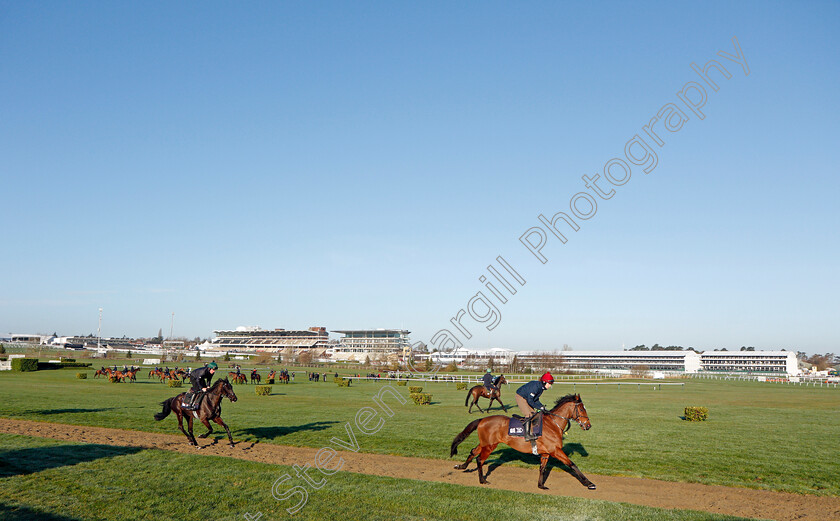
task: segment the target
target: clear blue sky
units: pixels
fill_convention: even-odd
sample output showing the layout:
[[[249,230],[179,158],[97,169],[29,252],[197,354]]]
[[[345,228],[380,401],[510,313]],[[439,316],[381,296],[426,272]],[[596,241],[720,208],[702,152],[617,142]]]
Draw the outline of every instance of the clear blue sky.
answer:
[[[95,333],[99,306],[103,308],[103,336],[150,336],[168,328],[174,310],[176,335],[210,337],[213,330],[248,325],[293,329],[319,325],[331,329],[390,327],[410,329],[412,340],[428,341],[481,289],[485,267],[501,254],[528,282],[499,309],[501,320],[492,332],[468,317],[463,322],[473,334],[466,347],[617,349],[643,343],[714,348],[794,349],[820,353],[840,350],[839,173],[840,4],[833,2],[588,3],[432,2],[250,3],[0,2],[0,168],[1,176],[0,337],[13,333]],[[669,102],[690,117],[678,132],[663,131],[657,167],[647,175],[634,164],[628,183],[614,187],[602,177],[606,161],[624,157],[626,143]],[[598,199],[598,211],[562,244],[549,233],[542,265],[518,239],[544,215],[568,212],[571,196],[587,190],[580,176],[599,174],[612,199]],[[717,59],[733,76],[709,89],[701,121],[676,96],[688,81],[703,82],[689,65]],[[737,37],[750,71],[716,53],[734,54],[733,36]]]

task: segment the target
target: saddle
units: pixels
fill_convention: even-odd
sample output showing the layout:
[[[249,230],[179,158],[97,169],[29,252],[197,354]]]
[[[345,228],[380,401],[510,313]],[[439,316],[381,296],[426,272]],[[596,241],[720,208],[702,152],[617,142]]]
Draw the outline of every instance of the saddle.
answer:
[[[184,396],[181,406],[183,410],[196,411],[199,409],[201,402],[204,393],[198,392],[188,391]]]
[[[514,414],[509,420],[508,433],[509,436],[523,437],[527,441],[531,441],[540,437],[542,433],[543,414],[540,412],[531,417],[530,420]]]

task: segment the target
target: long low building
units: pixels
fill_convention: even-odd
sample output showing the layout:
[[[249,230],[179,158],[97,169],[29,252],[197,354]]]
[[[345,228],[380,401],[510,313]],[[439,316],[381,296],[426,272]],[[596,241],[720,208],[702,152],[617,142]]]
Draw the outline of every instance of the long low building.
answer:
[[[586,372],[626,372],[641,369],[692,374],[699,373],[741,373],[798,375],[799,371],[796,353],[788,351],[714,351],[699,353],[692,351],[542,351],[514,351],[502,349],[492,349],[487,351],[461,350],[449,353],[434,353],[415,355],[420,361],[430,358],[435,362],[444,364],[455,363],[478,367],[492,360],[498,364],[538,370],[566,370]]]

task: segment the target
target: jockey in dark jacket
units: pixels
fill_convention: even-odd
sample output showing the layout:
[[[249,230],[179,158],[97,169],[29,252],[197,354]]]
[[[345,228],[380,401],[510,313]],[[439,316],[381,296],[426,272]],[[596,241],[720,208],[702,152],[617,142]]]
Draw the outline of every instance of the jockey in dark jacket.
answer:
[[[488,392],[492,392],[496,388],[493,384],[493,380],[494,378],[492,374],[490,369],[488,368],[483,376],[483,384],[485,388],[486,388]]]
[[[210,387],[212,378],[218,366],[215,362],[212,362],[206,366],[196,369],[189,374],[192,384],[191,394],[190,398],[189,407],[193,407],[196,402],[196,397],[202,392],[208,391]]]
[[[215,362],[211,362],[208,366],[195,369],[189,375],[192,382],[192,390],[195,392],[207,391],[209,389],[213,375],[217,369],[217,365]]]

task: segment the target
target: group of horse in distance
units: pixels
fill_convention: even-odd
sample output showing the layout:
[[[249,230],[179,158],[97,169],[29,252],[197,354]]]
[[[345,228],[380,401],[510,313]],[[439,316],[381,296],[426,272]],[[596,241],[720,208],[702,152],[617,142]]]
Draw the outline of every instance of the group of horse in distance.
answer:
[[[108,378],[112,382],[124,382],[128,381],[130,383],[136,382],[136,374],[140,368],[134,368],[122,370],[115,370],[111,368],[102,367],[102,368],[96,371],[93,378],[97,378],[101,376]]]

